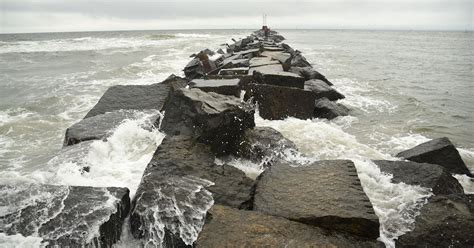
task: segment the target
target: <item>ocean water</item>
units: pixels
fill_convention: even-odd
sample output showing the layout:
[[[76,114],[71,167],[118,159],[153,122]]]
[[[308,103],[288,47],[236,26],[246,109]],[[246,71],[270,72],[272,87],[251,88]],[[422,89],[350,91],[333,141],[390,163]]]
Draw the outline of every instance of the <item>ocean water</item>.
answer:
[[[474,102],[473,91],[474,65],[473,32],[463,32],[279,30],[287,39],[286,43],[301,51],[317,70],[324,74],[347,99],[340,101],[352,109],[351,115],[330,121],[317,119],[305,120],[290,118],[280,121],[267,121],[256,115],[257,126],[272,126],[297,145],[302,154],[290,159],[302,164],[321,159],[350,159],[355,162],[362,184],[381,221],[381,239],[391,248],[395,238],[413,228],[413,221],[419,210],[431,193],[429,189],[401,184],[392,184],[390,175],[383,174],[370,159],[394,159],[396,153],[433,138],[447,136],[455,143],[469,168],[474,172],[474,148],[472,127],[474,123]],[[249,34],[252,30],[190,30],[186,31],[146,31],[25,34],[0,34],[0,183],[36,182],[74,185],[117,186],[129,187],[133,196],[146,164],[165,135],[161,132],[142,128],[150,116],[157,113],[137,113],[136,118],[123,122],[107,141],[91,141],[63,150],[62,145],[66,128],[78,121],[91,109],[109,86],[121,84],[150,84],[160,82],[172,73],[181,75],[190,55],[205,48],[217,49],[222,44]],[[248,161],[234,160],[232,164],[255,177],[263,168]],[[0,236],[1,241],[36,245],[37,240]],[[474,193],[474,184],[465,177],[456,175],[467,193]],[[135,242],[125,228],[120,246],[126,247]],[[84,173],[78,169],[78,164],[91,167],[90,173]]]

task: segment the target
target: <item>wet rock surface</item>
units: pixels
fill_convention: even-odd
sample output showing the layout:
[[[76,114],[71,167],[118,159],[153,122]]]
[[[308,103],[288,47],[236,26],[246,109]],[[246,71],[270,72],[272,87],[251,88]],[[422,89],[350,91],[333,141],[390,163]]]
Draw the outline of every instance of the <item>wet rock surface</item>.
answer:
[[[363,190],[354,164],[347,160],[332,160],[327,161],[319,161],[307,166],[292,167],[290,164],[278,163],[267,169],[259,178],[255,192],[253,209],[268,214],[282,217],[303,223],[337,231],[348,233],[375,240],[379,235],[379,221],[367,196]]]
[[[190,88],[196,88],[206,92],[213,92],[224,95],[230,95],[238,97],[240,96],[240,91],[241,91],[239,83],[241,81],[238,79],[193,79],[189,84]]]
[[[245,99],[249,99],[251,98],[257,103],[260,116],[265,119],[274,120],[280,120],[289,117],[294,117],[302,119],[308,119],[314,117],[314,104],[316,97],[312,92],[290,87],[284,87],[262,84],[249,84],[246,91]]]
[[[217,154],[228,154],[235,150],[241,140],[246,129],[254,127],[254,111],[252,107],[245,103],[241,102],[239,98],[231,96],[226,96],[211,92],[207,93],[197,89],[178,89],[173,95],[167,103],[166,114],[162,122],[161,129],[169,135],[188,135],[196,137],[199,141],[210,145],[213,151]]]
[[[129,191],[125,188],[100,188],[76,186],[62,186],[30,184],[22,185],[0,185],[2,196],[0,203],[3,209],[0,218],[0,232],[10,235],[19,234],[26,236],[36,236],[43,239],[43,244],[47,247],[110,247],[119,240],[122,229],[122,224],[129,211],[130,206]],[[32,200],[30,196],[36,196]]]
[[[396,240],[396,247],[470,247],[474,246],[474,235],[471,234],[474,229],[474,215],[469,202],[466,198],[458,195],[440,195],[431,197],[428,203],[422,207],[421,212],[416,218],[414,230],[403,235]]]
[[[341,104],[331,101],[328,99],[324,97],[324,98],[317,99],[315,102],[314,115],[315,117],[320,118],[325,118],[330,120],[340,116],[346,116],[348,115],[350,110],[348,108]]]
[[[204,221],[206,211],[211,207],[213,203],[239,208],[245,206],[250,199],[254,182],[245,176],[245,173],[229,165],[215,165],[215,157],[209,146],[198,142],[191,136],[179,136],[167,136],[158,148],[146,169],[135,197],[131,218],[131,224],[133,235],[137,238],[153,239],[162,240],[166,231],[160,228],[161,223],[170,232],[176,235],[189,244],[195,239]]]
[[[148,110],[153,109],[160,110],[162,107],[168,94],[169,88],[168,84],[161,84],[146,85],[119,85],[110,87],[104,94],[97,103],[87,114],[84,118],[87,118],[102,114],[119,110]]]
[[[268,70],[269,71],[260,69],[266,67],[257,67],[253,72],[253,76],[256,82],[260,84],[266,84],[270,85],[279,86],[293,87],[303,89],[305,82],[304,78],[296,74],[289,72],[276,71]]]
[[[440,165],[447,169],[449,173],[460,174],[464,174],[468,175],[472,177],[473,176],[467,168],[459,153],[456,148],[447,137],[435,139],[421,144],[408,150],[398,153],[396,157],[401,157],[414,162],[436,164]]]
[[[456,179],[441,166],[437,165],[422,163],[399,161],[393,161],[377,160],[373,162],[377,164],[382,171],[393,175],[392,182],[397,183],[401,182],[412,185],[417,185],[424,187],[431,188],[435,195],[442,194],[464,194],[463,188]]]
[[[292,67],[288,70],[291,72],[301,76],[306,80],[310,80],[315,79],[320,80],[326,83],[327,85],[332,86],[333,84],[324,76],[315,70],[311,67]]]
[[[324,82],[320,80],[314,79],[311,80],[305,81],[304,85],[304,89],[310,91],[311,91],[316,94],[317,98],[324,98],[324,97],[330,100],[331,101],[335,101],[346,98],[346,97],[333,88],[329,86]]]
[[[285,156],[285,154],[297,151],[296,145],[291,141],[285,138],[281,133],[274,129],[269,127],[254,127],[256,128],[246,130],[243,141],[239,147],[235,155],[248,159],[255,162],[260,162],[265,159],[267,165],[271,165],[275,161],[279,159],[283,159]]]
[[[303,247],[381,247],[374,241],[367,241],[359,240],[353,237],[339,233],[330,233],[323,229],[292,221],[279,217],[267,215],[253,211],[248,211],[240,210],[218,205],[214,205],[208,213],[206,223],[198,239],[195,243],[195,247],[292,247],[296,248]]]
[[[73,125],[66,130],[64,145],[67,146],[76,144],[84,141],[93,140],[102,140],[107,138],[124,120],[129,119],[136,119],[140,114],[134,111],[121,110],[117,111],[109,112],[84,119]],[[150,118],[150,129],[153,125],[153,123],[158,123],[161,115],[157,114]]]

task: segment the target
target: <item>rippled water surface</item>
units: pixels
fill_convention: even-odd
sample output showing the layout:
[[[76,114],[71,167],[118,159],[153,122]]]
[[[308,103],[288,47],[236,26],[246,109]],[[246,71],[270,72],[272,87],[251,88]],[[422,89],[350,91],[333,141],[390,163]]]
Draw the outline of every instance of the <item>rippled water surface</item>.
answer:
[[[294,142],[307,160],[330,159],[350,159],[355,162],[362,184],[382,222],[381,235],[384,242],[390,246],[393,238],[412,228],[413,213],[429,194],[429,190],[400,184],[391,184],[389,176],[382,174],[369,159],[394,159],[394,154],[432,138],[447,136],[460,148],[461,155],[472,171],[474,167],[474,145],[473,141],[474,107],[473,87],[474,41],[473,32],[360,31],[279,30],[291,46],[302,51],[316,69],[327,76],[346,97],[342,102],[353,110],[351,115],[333,120],[300,120],[292,118],[281,121],[268,121],[257,117],[257,125],[274,127]],[[182,75],[182,69],[190,59],[189,55],[205,48],[218,49],[222,43],[250,34],[251,30],[145,31],[0,35],[0,179],[2,183],[23,181],[77,185],[124,186],[131,188],[133,195],[144,168],[165,135],[159,131],[141,128],[151,113],[142,113],[135,119],[122,123],[108,140],[88,142],[69,151],[61,150],[66,128],[80,120],[110,86],[120,84],[148,84],[160,82],[172,73]],[[457,175],[467,192],[474,193],[473,183]],[[84,174],[77,170],[77,163],[91,167],[91,172]],[[234,166],[241,168],[249,167],[245,161],[236,161]],[[403,204],[408,205],[403,209],[396,208]]]

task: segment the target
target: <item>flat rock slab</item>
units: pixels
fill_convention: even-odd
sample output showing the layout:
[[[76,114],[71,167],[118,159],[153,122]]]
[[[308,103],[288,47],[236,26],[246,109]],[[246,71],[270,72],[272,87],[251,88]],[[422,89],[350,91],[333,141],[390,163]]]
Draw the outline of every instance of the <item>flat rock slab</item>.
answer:
[[[287,164],[277,163],[268,169],[261,175],[256,187],[254,199],[254,209],[270,215],[280,216],[292,220],[329,229],[348,233],[375,240],[379,235],[379,221],[367,196],[363,190],[355,167],[352,161],[344,160],[319,161],[307,166],[293,167]]]
[[[268,65],[280,64],[280,62],[272,59],[268,57],[255,57],[251,59],[250,58],[250,62],[249,66],[250,68],[257,67],[261,66]]]
[[[237,52],[234,53],[234,55],[244,55],[251,54],[255,56],[258,56],[260,53],[260,49],[258,48],[254,49],[250,49]]]
[[[264,70],[259,69],[267,66],[262,67],[251,68],[256,70],[253,71],[253,76],[256,82],[262,84],[266,84],[278,86],[295,87],[295,88],[304,89],[305,79],[299,75],[289,72],[280,71]]]
[[[24,236],[34,236],[42,238],[46,247],[110,247],[119,240],[121,234],[123,221],[128,214],[130,207],[129,191],[125,188],[101,188],[74,186],[61,186],[30,184],[20,185],[0,185],[1,196],[0,203],[2,207],[0,219],[0,232],[9,235],[20,234]]]
[[[189,84],[190,87],[199,89],[205,92],[214,92],[219,94],[228,95],[239,97],[241,91],[239,83],[241,81],[238,79],[193,79]]]
[[[313,117],[314,113],[314,104],[316,97],[312,92],[290,87],[284,87],[262,84],[248,84],[245,96],[245,99],[253,98],[254,102],[258,103],[258,108],[260,116],[265,119],[274,120],[280,120],[289,117],[294,117],[302,119],[309,119]]]
[[[110,87],[104,94],[97,103],[87,114],[84,118],[87,118],[98,115],[119,110],[140,110],[155,109],[160,110],[162,107],[165,101],[169,91],[169,85],[165,84],[154,84],[150,85],[119,85]]]
[[[282,65],[275,63],[276,64],[266,65],[250,68],[249,71],[248,75],[253,75],[255,71],[259,71],[261,73],[272,73],[274,74],[279,73],[284,71]]]
[[[314,247],[379,247],[375,241],[362,241],[348,235],[334,233],[330,233],[320,228],[292,221],[279,217],[266,215],[259,212],[240,210],[218,205],[214,205],[208,212],[207,221],[196,242],[194,247],[264,247],[287,248]]]
[[[280,47],[269,46],[265,46],[262,48],[266,51],[284,51],[284,49]]]
[[[104,114],[97,115],[89,118],[84,119],[73,125],[66,130],[65,138],[64,143],[65,146],[73,145],[84,141],[93,140],[99,140],[106,139],[124,120],[129,119],[136,119],[141,114],[136,111],[132,110],[120,110],[118,111],[108,112]],[[156,121],[160,118],[160,114],[155,114],[150,118],[149,123],[150,123],[149,127],[151,128]]]
[[[229,165],[215,165],[215,157],[208,146],[201,143],[196,142],[194,138],[186,136],[166,136],[154,155],[144,173],[135,197],[131,218],[132,233],[137,238],[151,239],[159,243],[165,239],[164,233],[172,234],[187,244],[192,244],[204,223],[205,214],[214,203],[229,206],[236,208],[247,206],[251,196],[251,190],[254,185],[254,181],[245,176],[245,173],[236,168]]]
[[[459,174],[464,174],[468,175],[472,177],[473,176],[467,168],[459,153],[456,148],[447,137],[435,139],[421,144],[408,150],[401,152],[396,155],[397,157],[401,157],[411,161],[422,163],[437,164],[442,166],[447,169],[450,173]]]
[[[350,110],[342,104],[331,101],[328,99],[324,97],[316,100],[314,106],[314,117],[321,118],[325,118],[330,120],[340,116],[346,116],[349,114]]]
[[[340,93],[336,90],[323,81],[315,79],[305,81],[304,85],[304,89],[307,90],[314,92],[318,98],[322,98],[325,97],[331,101],[335,101],[346,98],[345,97],[345,96]]]
[[[393,175],[392,182],[395,183],[403,183],[411,185],[417,185],[432,189],[434,194],[464,194],[463,188],[457,180],[441,166],[437,165],[422,163],[398,161],[377,160],[373,162],[377,164],[382,172],[388,173]]]
[[[399,237],[396,241],[396,247],[457,247],[461,248],[468,247],[474,247],[474,237],[473,233],[474,227],[474,215],[470,204],[466,198],[458,195],[443,195],[439,196],[434,196],[429,199],[427,204],[422,207],[421,212],[415,219],[415,229]]]
[[[234,96],[227,96],[211,92],[207,93],[199,89],[193,89],[182,89],[176,90],[166,105],[166,113],[161,126],[162,130],[169,135],[186,135],[193,136],[199,141],[210,145],[212,149],[216,154],[223,155],[232,153],[238,147],[246,129],[255,127],[253,106],[240,101],[240,99]]]
[[[265,51],[260,55],[267,57],[269,57],[280,62],[282,65],[285,71],[289,70],[291,65],[291,54],[289,53],[283,52]]]
[[[221,69],[218,74],[221,75],[247,75],[249,70],[249,67],[238,67],[234,68],[226,69]]]

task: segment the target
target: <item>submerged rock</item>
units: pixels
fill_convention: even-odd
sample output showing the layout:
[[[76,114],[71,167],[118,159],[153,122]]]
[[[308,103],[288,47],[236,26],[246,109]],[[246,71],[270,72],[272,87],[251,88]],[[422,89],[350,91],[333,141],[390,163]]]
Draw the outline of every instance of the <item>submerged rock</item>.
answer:
[[[196,238],[203,224],[206,212],[214,203],[229,206],[236,208],[247,206],[251,196],[251,190],[255,182],[244,175],[245,173],[234,167],[227,165],[217,165],[213,154],[209,146],[198,142],[191,136],[166,136],[154,155],[145,171],[134,200],[131,218],[131,226],[134,237],[161,243],[165,236],[165,233],[172,234],[182,240],[185,244],[190,245]]]
[[[316,227],[292,221],[279,217],[266,215],[258,212],[240,210],[218,205],[214,205],[208,212],[208,216],[205,224],[195,244],[195,247],[262,247],[289,248],[312,247],[380,247],[375,241],[364,241],[348,235],[337,233],[330,233],[323,229]]]
[[[299,75],[305,78],[305,80],[310,80],[315,79],[320,80],[324,82],[328,85],[331,86],[333,85],[326,77],[315,70],[311,67],[292,67],[288,70],[291,72]]]
[[[433,193],[436,195],[441,194],[464,194],[463,188],[457,180],[441,166],[437,165],[422,163],[399,161],[377,160],[373,163],[377,164],[382,172],[388,173],[393,175],[392,182],[395,183],[403,183],[411,185],[418,185],[422,187],[431,188]]]
[[[84,118],[89,118],[98,115],[119,110],[149,110],[151,109],[160,110],[164,104],[170,88],[167,84],[159,84],[145,85],[119,85],[110,87],[104,94],[97,103],[87,114]]]
[[[314,92],[316,94],[317,98],[321,98],[325,97],[331,101],[335,101],[338,100],[343,99],[346,97],[333,88],[329,86],[324,82],[320,80],[314,79],[306,81],[305,81],[304,85],[304,89],[307,90]]]
[[[258,180],[255,192],[253,209],[271,215],[280,216],[292,220],[332,230],[344,232],[375,240],[379,235],[379,221],[367,196],[363,190],[355,167],[352,161],[344,160],[333,160],[331,161],[319,161],[307,166],[293,167],[289,164],[277,163],[262,173]]]
[[[422,207],[421,212],[416,218],[415,223],[415,229],[399,237],[396,241],[396,246],[399,247],[474,247],[474,236],[471,231],[474,230],[474,217],[472,209],[470,209],[470,204],[466,198],[458,195],[441,195],[434,196],[429,199],[427,204]]]
[[[313,117],[314,109],[314,104],[316,97],[313,92],[291,87],[284,87],[262,84],[248,84],[246,92],[245,99],[253,98],[253,101],[257,103],[260,116],[265,119],[274,120],[280,120],[289,117],[294,117],[302,119],[308,119]]]
[[[245,133],[244,139],[236,153],[236,155],[250,160],[254,162],[260,162],[264,160],[266,161],[266,166],[273,164],[273,162],[279,159],[283,159],[286,152],[292,152],[297,151],[296,145],[291,141],[284,137],[281,133],[274,129],[269,127],[256,127],[252,129],[248,129]]]
[[[464,174],[468,175],[472,177],[473,176],[467,168],[459,153],[455,147],[448,138],[444,137],[426,142],[408,150],[401,152],[396,155],[398,157],[402,157],[408,160],[421,163],[437,164],[440,165],[448,170],[448,172],[456,174]]]
[[[236,150],[243,136],[246,129],[254,127],[254,109],[246,103],[242,103],[239,98],[232,96],[227,96],[211,92],[207,93],[198,89],[178,89],[167,103],[166,113],[161,128],[169,135],[188,135],[196,137],[199,141],[210,145],[212,149],[218,155],[229,154]]]
[[[130,209],[129,189],[112,187],[106,188],[101,188],[77,186],[62,186],[31,184],[24,185],[0,185],[1,196],[0,203],[2,210],[0,218],[0,232],[9,235],[20,234],[24,236],[36,236],[42,238],[43,244],[47,247],[110,247],[119,240],[122,230],[122,224]]]
[[[323,98],[315,100],[314,117],[321,118],[325,118],[330,120],[340,116],[346,116],[348,115],[350,110],[342,104],[331,101],[325,97]]]
[[[213,92],[224,95],[230,95],[240,97],[240,93],[241,91],[239,83],[241,81],[238,79],[193,79],[189,84],[190,87],[199,89],[205,92]]]

